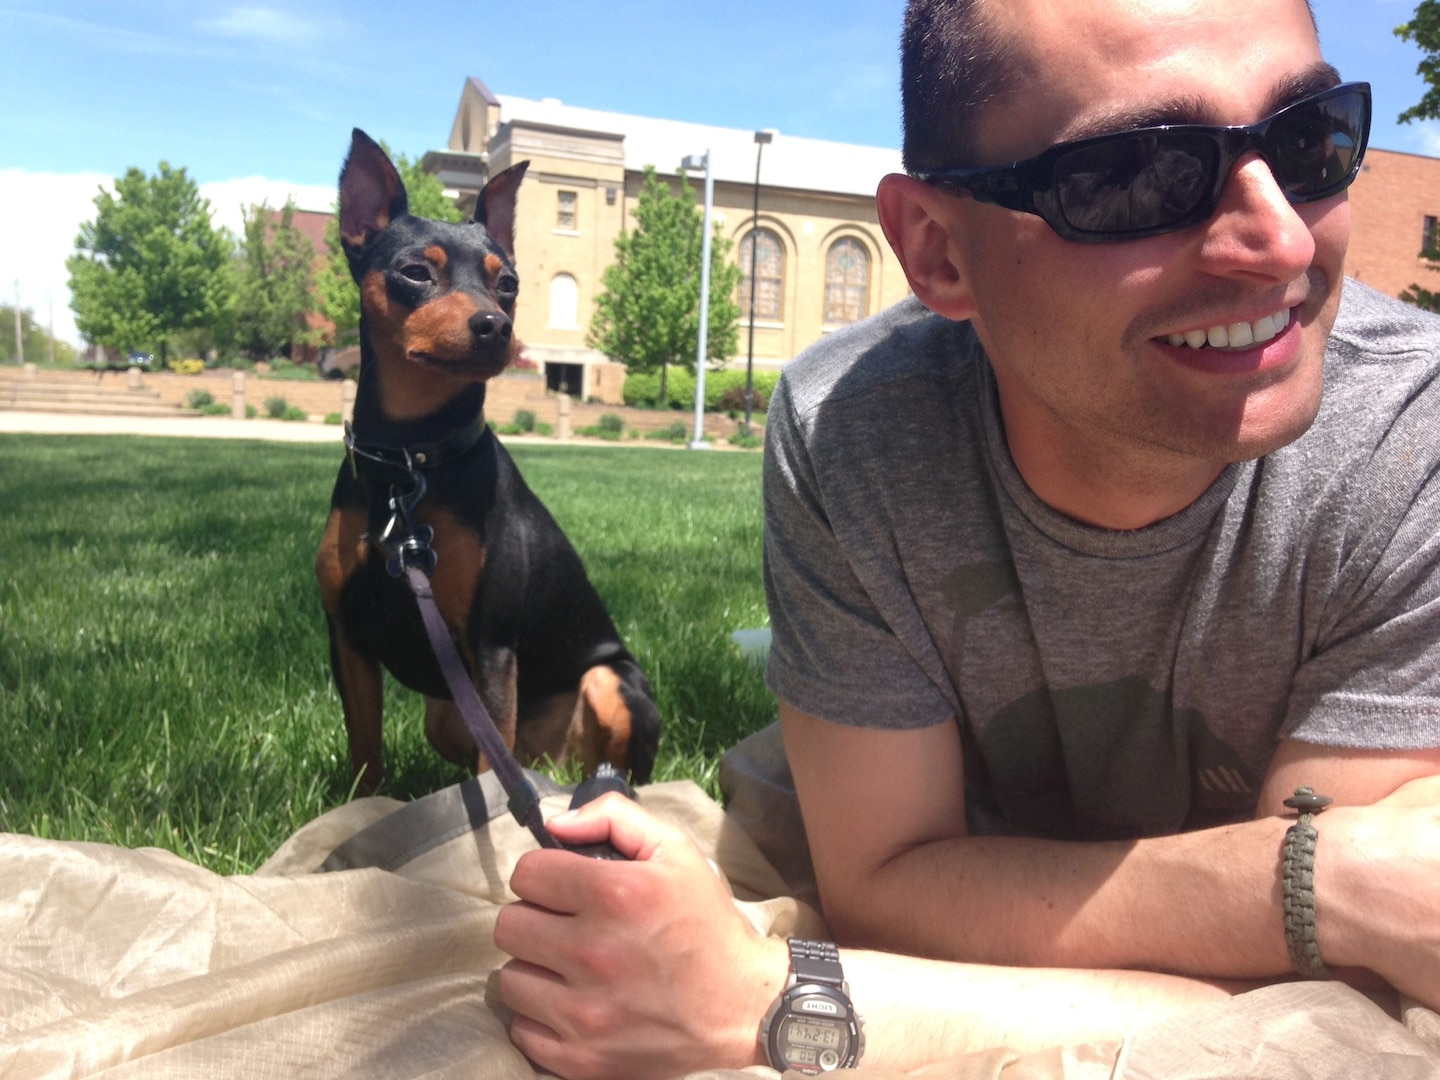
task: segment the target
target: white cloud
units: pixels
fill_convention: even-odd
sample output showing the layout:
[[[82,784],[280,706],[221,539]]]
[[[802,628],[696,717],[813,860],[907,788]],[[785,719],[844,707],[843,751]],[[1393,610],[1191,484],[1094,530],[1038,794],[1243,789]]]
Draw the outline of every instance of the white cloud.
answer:
[[[15,303],[17,281],[21,307],[30,309],[42,325],[50,320],[52,308],[56,337],[78,343],[79,337],[69,305],[70,295],[65,260],[74,250],[74,243],[82,223],[94,217],[94,200],[101,185],[113,191],[113,178],[99,173],[54,174],[0,169],[0,204],[11,209],[0,217],[0,296],[6,304]]]
[[[80,340],[69,305],[68,274],[65,267],[81,225],[95,216],[94,200],[101,187],[113,191],[113,177],[97,173],[42,173],[0,168],[0,204],[12,209],[0,217],[0,303],[13,304],[18,283],[20,307],[30,309],[42,325],[53,319],[56,337],[78,344]],[[211,203],[213,224],[240,232],[242,207],[265,202],[277,209],[292,195],[301,209],[330,210],[336,196],[332,186],[294,184],[258,176],[201,184],[199,193]]]
[[[292,196],[298,209],[328,212],[333,208],[337,195],[337,187],[329,185],[302,185],[255,176],[230,180],[212,182],[199,185],[199,194],[211,204],[213,224],[217,227],[223,226],[239,236],[242,224],[242,211],[253,205],[264,203],[273,209],[280,209]]]
[[[275,8],[259,6],[234,7],[218,18],[197,23],[201,30],[228,37],[240,38],[275,45],[305,45],[321,38],[323,29],[320,23]]]

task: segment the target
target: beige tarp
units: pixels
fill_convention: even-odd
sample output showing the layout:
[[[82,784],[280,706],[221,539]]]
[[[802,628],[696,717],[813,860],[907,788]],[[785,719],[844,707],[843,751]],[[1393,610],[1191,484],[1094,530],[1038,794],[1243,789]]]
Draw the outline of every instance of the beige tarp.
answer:
[[[490,938],[514,860],[534,842],[505,815],[494,783],[470,782],[411,804],[367,798],[338,809],[305,827],[253,876],[221,877],[166,853],[0,834],[0,1077],[207,1078],[414,1077],[531,1080],[536,1072],[508,1043],[502,1017],[486,1003],[488,976],[503,960]],[[1022,1057],[1000,1049],[933,1065],[917,1075],[948,1080],[1170,1077],[1440,1077],[1440,1026],[1434,1014],[1416,1007],[1400,1023],[1368,999],[1341,986],[1287,984],[1248,994],[1114,1044],[1075,1047]],[[784,815],[762,777],[730,768],[739,795],[729,816],[690,783],[654,785],[643,792],[644,805],[689,830],[730,881],[741,909],[769,934],[824,933],[814,909],[802,901],[804,857],[773,846]],[[715,1078],[775,1077],[771,1069],[695,1074]],[[876,1080],[889,1072],[862,1067],[856,1080]],[[760,852],[753,831],[791,882]],[[552,796],[546,809],[563,808],[564,796]]]

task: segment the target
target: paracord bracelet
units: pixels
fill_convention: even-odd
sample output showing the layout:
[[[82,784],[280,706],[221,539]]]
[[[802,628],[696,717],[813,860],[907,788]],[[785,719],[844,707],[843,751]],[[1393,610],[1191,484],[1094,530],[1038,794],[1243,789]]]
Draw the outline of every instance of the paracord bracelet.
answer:
[[[1317,979],[1328,977],[1331,973],[1322,960],[1316,937],[1314,881],[1314,858],[1318,834],[1311,821],[1333,801],[1327,796],[1317,795],[1310,787],[1298,787],[1293,797],[1284,800],[1284,805],[1298,812],[1297,821],[1287,830],[1282,851],[1282,894],[1284,931],[1291,962],[1297,972],[1306,978]]]

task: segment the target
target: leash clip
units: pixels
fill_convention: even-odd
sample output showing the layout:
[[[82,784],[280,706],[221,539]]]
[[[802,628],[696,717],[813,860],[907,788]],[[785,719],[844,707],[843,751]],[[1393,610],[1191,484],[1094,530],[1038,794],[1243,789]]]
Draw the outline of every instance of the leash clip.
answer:
[[[386,567],[388,575],[399,578],[410,568],[417,568],[429,578],[433,573],[439,557],[432,546],[435,531],[430,526],[413,524],[413,509],[425,495],[427,487],[423,474],[414,469],[407,450],[406,458],[412,483],[409,491],[401,492],[392,486],[389,504],[392,514],[380,537],[380,543],[389,552]]]

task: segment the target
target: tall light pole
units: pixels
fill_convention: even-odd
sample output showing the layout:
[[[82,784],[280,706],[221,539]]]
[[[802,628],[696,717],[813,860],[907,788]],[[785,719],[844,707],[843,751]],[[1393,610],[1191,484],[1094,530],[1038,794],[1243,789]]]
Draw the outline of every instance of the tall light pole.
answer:
[[[682,160],[681,168],[687,170],[703,168],[705,172],[701,278],[699,302],[699,324],[696,369],[695,430],[688,448],[696,450],[710,448],[704,440],[703,424],[705,399],[704,382],[708,340],[708,318],[711,248],[711,222],[713,202],[713,174],[710,165],[710,149],[702,156],[689,155]]]
[[[764,146],[772,141],[774,132],[771,128],[755,132],[754,139],[756,146],[756,169],[753,193],[753,204],[751,238],[752,255],[750,273],[748,346],[745,406],[744,435],[750,435],[753,403],[753,365],[756,303],[756,281],[758,257],[758,222],[761,158]]]
[[[14,326],[16,349],[16,364],[24,365],[24,346],[22,326],[22,318],[20,304],[20,283],[18,277],[15,281]]]

